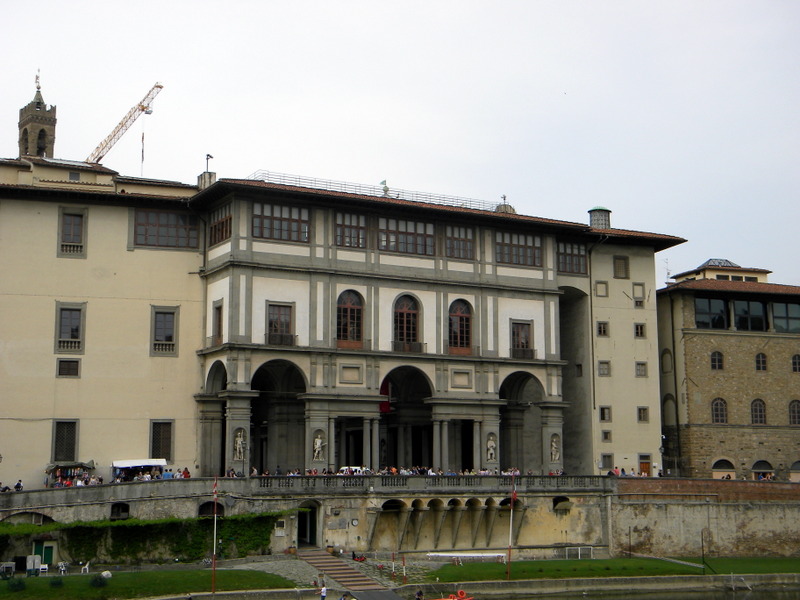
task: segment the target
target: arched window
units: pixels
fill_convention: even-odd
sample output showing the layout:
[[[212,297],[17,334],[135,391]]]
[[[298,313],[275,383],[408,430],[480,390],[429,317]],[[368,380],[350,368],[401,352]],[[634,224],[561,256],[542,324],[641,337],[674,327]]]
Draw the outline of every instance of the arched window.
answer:
[[[347,290],[340,295],[337,302],[337,347],[344,348],[361,348],[363,344],[362,335],[363,311],[363,302],[361,296],[357,293],[351,290]]]
[[[467,355],[472,353],[471,346],[472,345],[471,326],[472,317],[470,304],[463,300],[457,300],[451,304],[449,312],[449,329],[448,333],[449,353]]]
[[[755,360],[756,371],[767,371],[767,358],[766,354],[762,353],[757,353]]]
[[[717,398],[712,401],[711,407],[712,413],[712,423],[717,424],[726,424],[728,421],[727,408],[727,404],[725,400],[721,398]]]
[[[795,354],[792,358],[792,371],[796,373],[800,373],[800,354]]]
[[[765,402],[760,399],[754,399],[751,404],[751,424],[766,424],[766,409]]]
[[[800,425],[800,400],[792,400],[789,405],[789,425]]]
[[[723,358],[723,354],[719,351],[715,351],[711,353],[711,370],[722,370],[724,366]]]
[[[421,345],[419,343],[419,312],[417,300],[407,294],[397,299],[394,308],[394,350],[408,352],[422,352]]]

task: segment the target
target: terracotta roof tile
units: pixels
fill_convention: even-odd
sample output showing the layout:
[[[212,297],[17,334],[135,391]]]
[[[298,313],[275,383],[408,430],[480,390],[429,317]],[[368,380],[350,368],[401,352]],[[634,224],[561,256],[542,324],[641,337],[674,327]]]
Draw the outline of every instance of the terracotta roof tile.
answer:
[[[743,293],[781,295],[796,295],[800,296],[800,286],[755,282],[738,281],[707,279],[698,279],[694,280],[688,280],[668,285],[668,286],[659,290],[659,293],[678,290],[697,291]]]

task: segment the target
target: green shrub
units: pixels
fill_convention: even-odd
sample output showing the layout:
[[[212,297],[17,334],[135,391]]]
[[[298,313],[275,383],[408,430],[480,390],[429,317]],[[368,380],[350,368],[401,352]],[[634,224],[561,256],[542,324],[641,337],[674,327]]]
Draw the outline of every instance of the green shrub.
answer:
[[[97,588],[102,588],[108,586],[108,580],[99,573],[92,576],[90,580],[90,586]]]
[[[62,588],[63,586],[63,579],[60,577],[54,577],[49,579],[49,584],[51,588]]]
[[[7,584],[9,591],[13,592],[22,591],[26,589],[26,584],[24,579],[20,578],[10,578]]]

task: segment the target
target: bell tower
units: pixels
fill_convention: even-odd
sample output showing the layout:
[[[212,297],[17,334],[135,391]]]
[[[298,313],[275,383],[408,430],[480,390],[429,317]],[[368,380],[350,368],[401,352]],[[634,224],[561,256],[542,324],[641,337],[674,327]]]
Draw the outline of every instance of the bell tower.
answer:
[[[36,79],[36,92],[32,102],[20,109],[19,128],[19,156],[36,156],[53,157],[56,125],[56,106],[47,107],[43,99],[40,88],[38,73]]]

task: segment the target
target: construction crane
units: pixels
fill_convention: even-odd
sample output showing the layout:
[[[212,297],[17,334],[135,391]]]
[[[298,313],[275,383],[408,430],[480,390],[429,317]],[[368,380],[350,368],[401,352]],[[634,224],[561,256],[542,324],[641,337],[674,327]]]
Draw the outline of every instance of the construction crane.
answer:
[[[90,163],[99,163],[105,155],[125,133],[143,112],[149,114],[151,111],[150,105],[154,99],[160,92],[163,87],[161,83],[156,83],[142,100],[130,109],[127,114],[114,129],[96,148],[87,158],[85,162]]]

